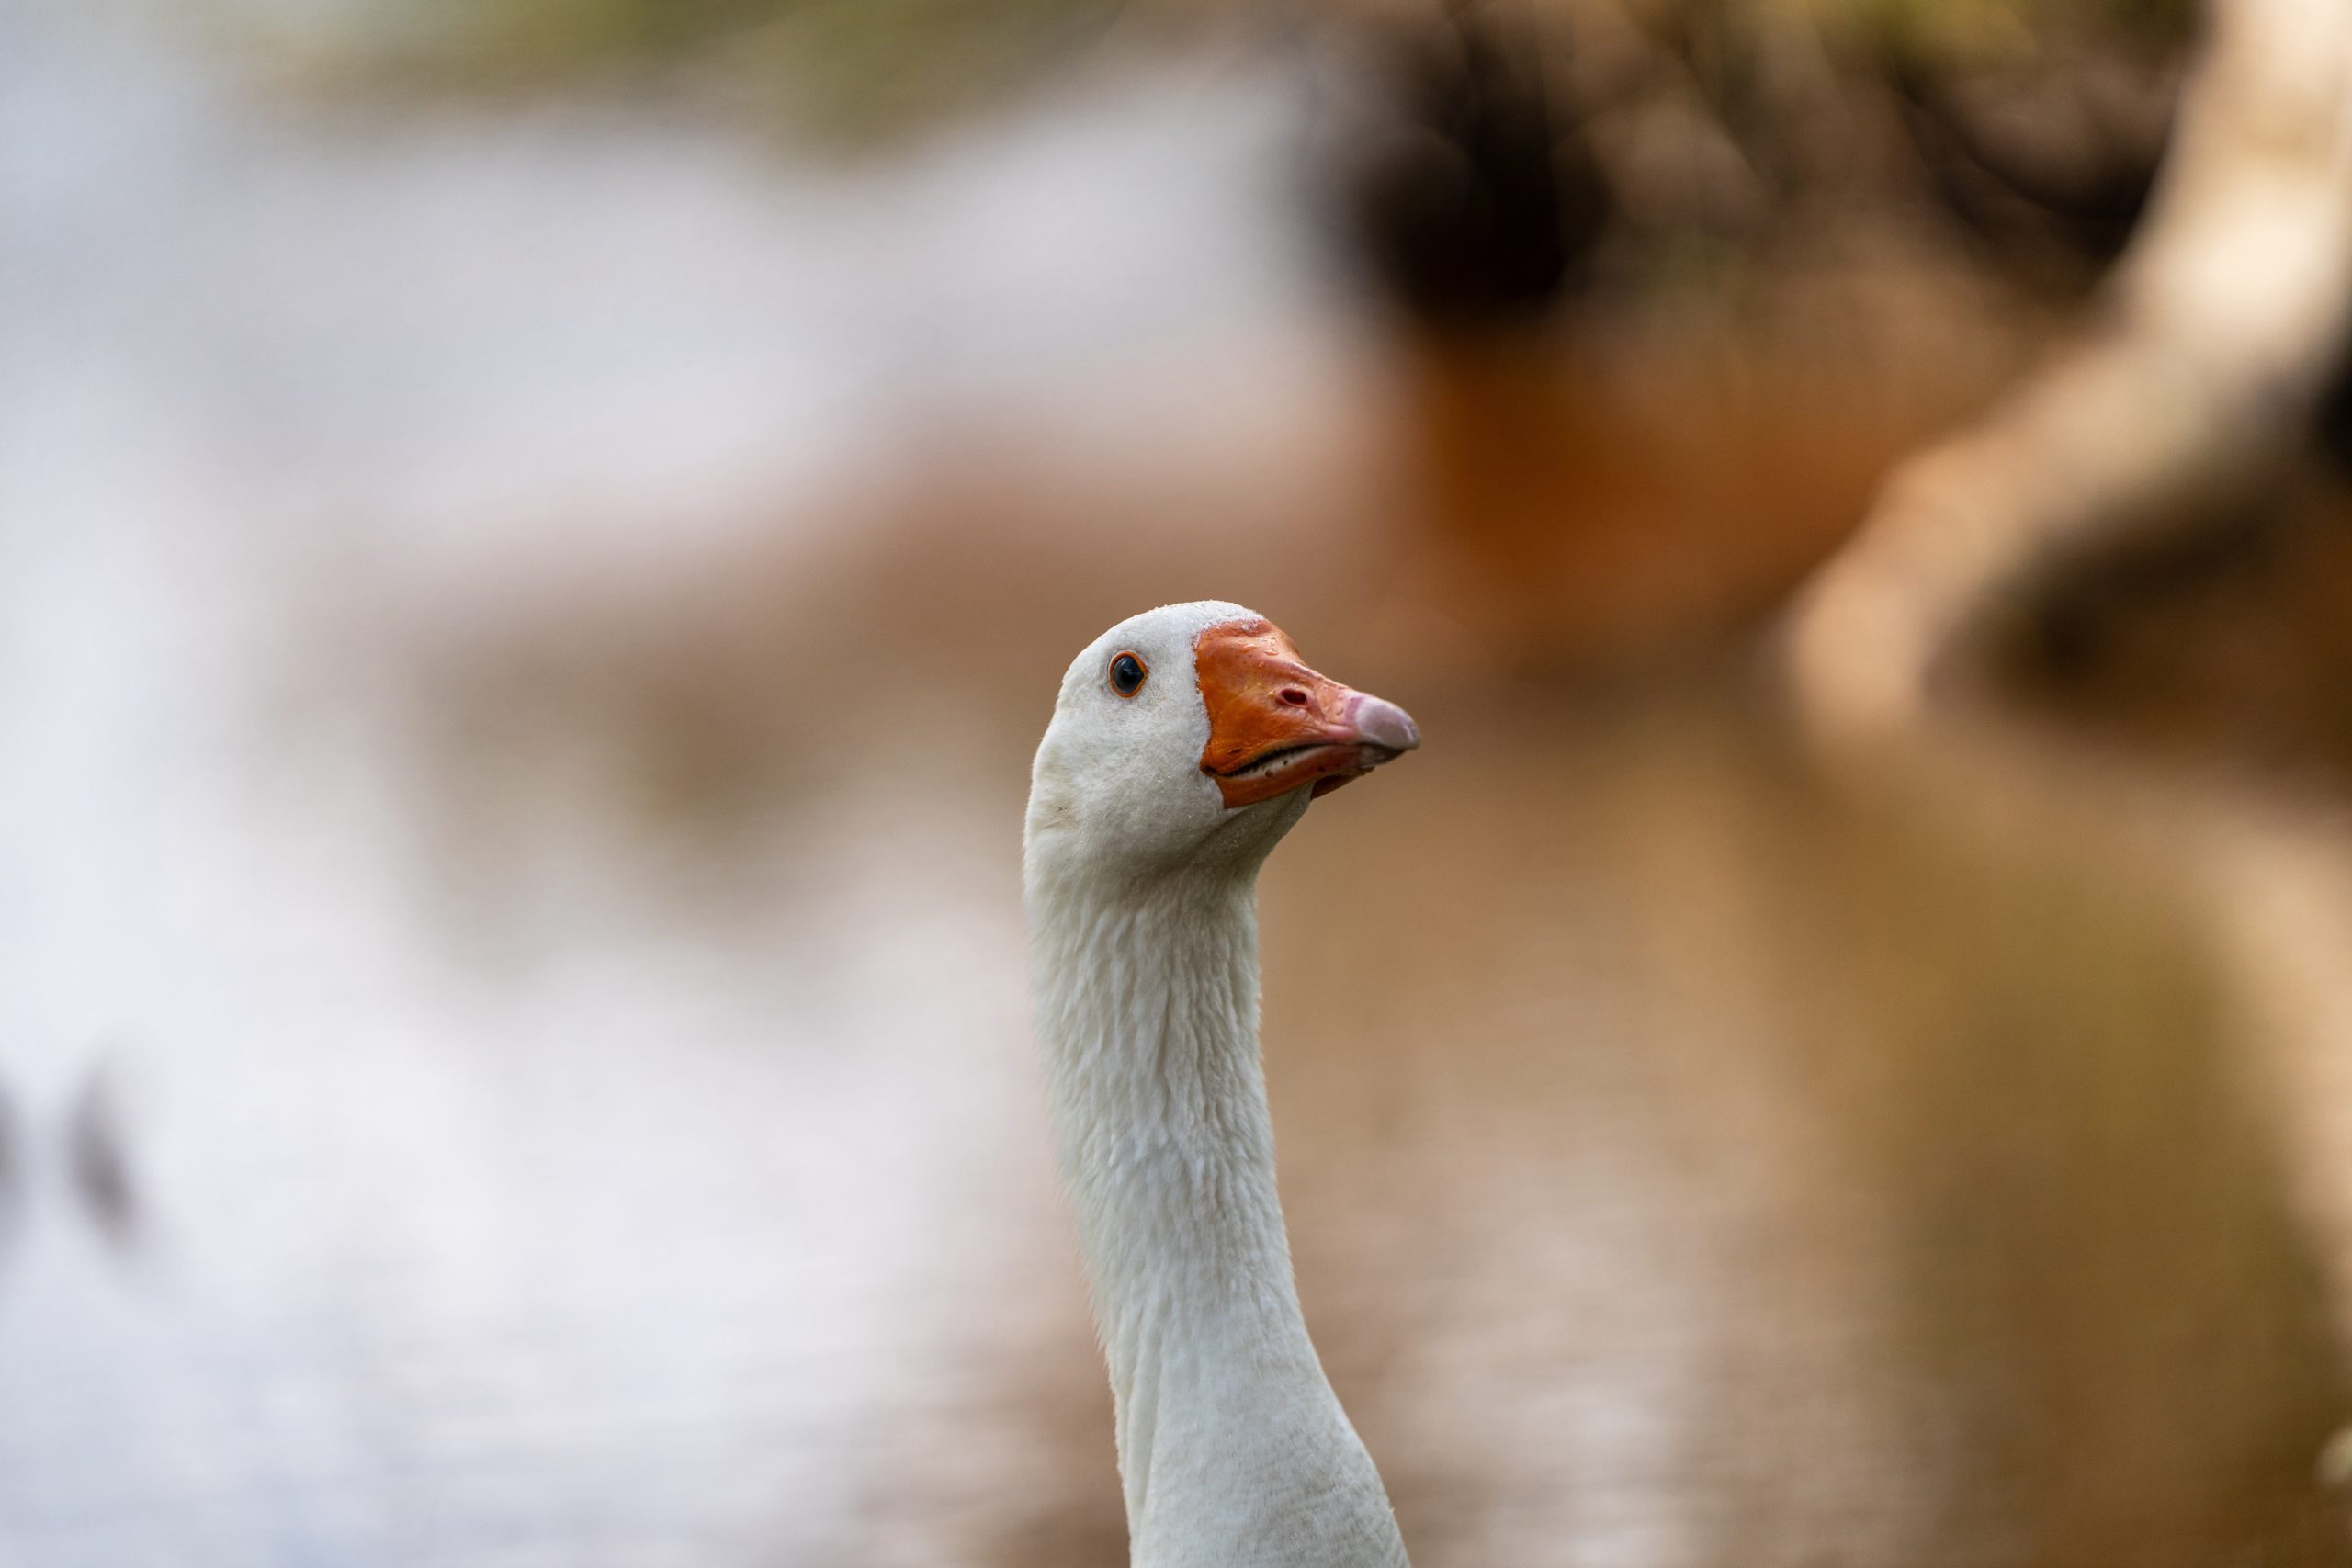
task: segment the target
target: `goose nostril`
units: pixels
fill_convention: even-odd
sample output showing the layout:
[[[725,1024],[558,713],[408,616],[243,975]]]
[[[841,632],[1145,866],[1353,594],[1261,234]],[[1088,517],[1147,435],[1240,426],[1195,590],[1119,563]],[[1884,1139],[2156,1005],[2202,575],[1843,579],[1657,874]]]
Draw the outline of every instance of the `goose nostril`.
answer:
[[[1281,690],[1278,694],[1279,700],[1285,705],[1295,706],[1306,706],[1310,700],[1307,693],[1296,687],[1287,687]]]

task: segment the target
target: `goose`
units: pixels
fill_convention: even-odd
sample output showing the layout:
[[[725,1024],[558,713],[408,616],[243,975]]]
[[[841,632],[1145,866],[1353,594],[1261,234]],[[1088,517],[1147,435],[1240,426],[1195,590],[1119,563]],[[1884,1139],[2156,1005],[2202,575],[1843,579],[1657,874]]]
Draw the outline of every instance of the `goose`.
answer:
[[[1237,604],[1204,602],[1164,606],[1120,622],[1070,664],[1034,764],[1024,829],[1024,905],[1030,931],[1035,1010],[1054,1135],[1114,1395],[1118,1463],[1135,1568],[1406,1568],[1407,1556],[1382,1479],[1326,1378],[1301,1314],[1276,1188],[1272,1134],[1260,1055],[1256,875],[1268,854],[1317,797],[1419,745],[1419,730],[1403,708],[1320,676],[1273,624]]]

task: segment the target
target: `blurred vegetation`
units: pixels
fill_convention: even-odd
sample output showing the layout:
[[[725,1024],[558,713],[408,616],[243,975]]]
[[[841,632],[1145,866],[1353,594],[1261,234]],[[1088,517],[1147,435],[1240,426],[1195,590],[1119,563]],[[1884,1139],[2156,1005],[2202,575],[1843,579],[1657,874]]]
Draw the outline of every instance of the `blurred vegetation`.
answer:
[[[1374,289],[1409,318],[1448,333],[1538,325],[1588,299],[1608,315],[1636,300],[1700,312],[1711,333],[1786,310],[1789,279],[1804,294],[1796,312],[1881,313],[1841,333],[1883,341],[1886,316],[1973,312],[1967,289],[1991,287],[2009,316],[2077,300],[2121,249],[2150,189],[2198,20],[2194,0],[386,0],[324,9],[258,0],[215,0],[243,35],[330,92],[508,96],[588,89],[670,92],[837,152],[891,146],[1085,71],[1114,35],[1170,40],[1231,25],[1306,47],[1356,79],[1322,169],[1327,220]]]
[[[1809,5],[1690,0],[1619,6],[1595,1],[1537,6],[1455,5],[1385,13],[1393,130],[1369,136],[1356,186],[1357,229],[1378,274],[1410,313],[1448,326],[1506,323],[1546,312],[1556,296],[1595,292],[1612,302],[1667,288],[1720,299],[1798,275],[1908,278],[1958,271],[2015,293],[2016,302],[2075,300],[2122,249],[2152,187],[2195,30],[2190,6],[2177,0],[2060,5],[2030,0],[1815,0]]]
[[[2185,44],[2195,31],[2201,11],[2196,0],[1816,0],[1811,8],[1816,16],[1874,37],[1881,44],[1939,64],[2039,56],[2058,41],[2070,38],[2108,50],[2175,50]]]
[[[1519,28],[1576,124],[1584,84],[1556,67],[1596,28],[1639,39],[1713,115],[1760,124],[1739,111],[1787,73],[1792,52],[1819,51],[1838,75],[2033,70],[2052,61],[2177,59],[2195,32],[2195,0],[1290,0],[1252,6],[1244,0],[401,0],[303,14],[299,23],[264,0],[220,0],[244,27],[351,75],[465,91],[538,89],[689,68],[705,81],[716,76],[828,141],[854,141],[941,123],[1065,71],[1122,18],[1172,24],[1250,16],[1301,28],[1425,34]]]
[[[866,144],[940,123],[1023,89],[1082,55],[1126,8],[1121,0],[389,0],[380,7],[297,37],[265,23],[266,40],[341,87],[371,85],[398,90],[497,95],[566,90],[583,85],[684,80],[696,93],[775,119],[796,133],[839,148]]]

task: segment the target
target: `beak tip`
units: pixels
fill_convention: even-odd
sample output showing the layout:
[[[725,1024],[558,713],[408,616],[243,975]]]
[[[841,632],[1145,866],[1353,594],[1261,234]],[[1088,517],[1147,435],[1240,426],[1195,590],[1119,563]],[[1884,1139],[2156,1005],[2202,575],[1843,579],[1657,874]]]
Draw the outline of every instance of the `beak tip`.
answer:
[[[1357,731],[1365,740],[1396,752],[1418,749],[1421,740],[1419,730],[1410,716],[1397,705],[1377,697],[1363,695],[1350,716]]]

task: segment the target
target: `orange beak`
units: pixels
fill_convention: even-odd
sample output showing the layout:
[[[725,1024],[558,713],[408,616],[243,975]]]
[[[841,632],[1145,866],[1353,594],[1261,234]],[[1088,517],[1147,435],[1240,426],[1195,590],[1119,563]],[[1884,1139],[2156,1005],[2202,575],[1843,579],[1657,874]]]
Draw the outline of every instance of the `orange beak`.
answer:
[[[1309,784],[1317,797],[1419,744],[1419,729],[1400,706],[1334,682],[1306,665],[1286,636],[1265,620],[1223,623],[1202,631],[1195,642],[1196,673],[1211,728],[1200,768],[1216,780],[1227,809],[1268,800]]]

